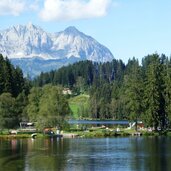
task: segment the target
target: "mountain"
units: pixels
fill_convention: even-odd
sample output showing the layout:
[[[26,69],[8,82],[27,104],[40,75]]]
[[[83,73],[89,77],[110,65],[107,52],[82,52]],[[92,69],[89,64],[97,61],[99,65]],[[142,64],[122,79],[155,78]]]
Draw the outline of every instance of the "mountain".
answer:
[[[13,26],[7,29],[0,32],[0,53],[7,57],[11,60],[14,65],[19,65],[23,70],[25,74],[29,74],[32,78],[36,75],[40,74],[41,71],[47,71],[58,68],[62,66],[82,60],[89,60],[99,62],[103,62],[110,61],[114,58],[111,52],[104,46],[99,43],[94,39],[77,30],[75,27],[68,27],[63,31],[55,33],[48,33],[39,27],[38,27],[30,23],[24,26],[22,25]]]

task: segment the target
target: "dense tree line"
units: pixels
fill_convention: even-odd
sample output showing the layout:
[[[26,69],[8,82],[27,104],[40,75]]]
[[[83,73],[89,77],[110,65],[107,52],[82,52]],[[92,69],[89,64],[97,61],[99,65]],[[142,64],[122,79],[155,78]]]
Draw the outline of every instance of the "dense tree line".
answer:
[[[19,127],[19,122],[24,121],[29,122],[27,121],[35,122],[37,127],[41,129],[45,127],[60,126],[64,125],[64,118],[71,113],[66,97],[62,93],[62,88],[55,86],[47,85],[42,88],[36,88],[32,87],[31,82],[23,77],[23,74],[20,68],[16,67],[16,68],[11,64],[8,58],[4,59],[2,55],[0,55],[0,130],[5,129],[3,128],[10,129]]]
[[[171,117],[171,60],[164,55],[153,54],[147,56],[142,59],[142,63],[140,65],[138,60],[134,58],[129,60],[126,65],[120,60],[113,60],[112,62],[102,63],[95,63],[88,61],[84,61],[62,68],[57,71],[52,71],[48,73],[42,73],[39,77],[34,80],[34,85],[41,86],[48,83],[59,84],[65,87],[69,87],[79,93],[87,91],[90,96],[90,108],[89,117],[94,118],[111,118],[116,119],[143,120],[146,126],[152,126],[150,127],[165,129],[169,126]]]
[[[13,128],[19,125],[19,122],[24,118],[25,112],[25,107],[27,104],[27,96],[29,92],[31,85],[30,81],[24,78],[23,75],[22,70],[18,67],[14,67],[10,62],[8,58],[3,58],[3,57],[0,53],[0,129],[7,128]]]
[[[93,85],[98,85],[104,82],[111,83],[115,80],[121,81],[123,78],[125,67],[124,63],[120,60],[113,60],[112,62],[102,63],[97,63],[90,61],[81,61],[72,65],[66,66],[63,67],[58,70],[45,73],[41,73],[33,82],[34,87],[35,86],[42,86],[46,84],[51,83],[55,85],[59,84],[63,86],[64,87],[75,88],[81,90],[86,90]]]
[[[91,87],[90,96],[91,104],[90,102],[91,113],[93,117],[102,118],[108,118],[123,119],[136,120],[143,120],[146,126],[154,127],[156,131],[159,127],[162,131],[163,130],[170,126],[171,113],[170,109],[171,103],[171,68],[171,60],[164,55],[155,54],[146,56],[142,61],[141,66],[138,61],[134,58],[128,61],[128,63],[125,67],[123,79],[120,83],[116,80],[109,84],[106,82],[98,86]]]
[[[71,113],[68,103],[65,96],[62,93],[62,88],[60,87],[50,85],[46,85],[42,88],[38,87],[33,87],[28,97],[28,104],[26,108],[29,120],[32,120],[30,121],[35,122],[38,128],[42,129],[46,127],[55,127],[57,126],[62,127],[64,124],[65,126],[65,117],[70,115]]]
[[[5,58],[5,60],[1,54],[0,55],[0,94],[9,92],[13,97],[17,97],[22,91],[26,91],[25,92],[27,95],[29,92],[30,85],[28,80],[27,80],[23,77],[23,73],[21,69],[18,67],[14,67],[10,62],[8,58]]]
[[[125,113],[123,106],[123,99],[121,98],[123,95],[122,90],[124,75],[129,69],[129,64],[126,70],[126,65],[120,60],[116,60],[115,58],[112,62],[100,63],[89,61],[81,61],[72,65],[66,66],[58,70],[45,73],[43,73],[39,76],[33,81],[33,85],[39,87],[43,86],[49,83],[56,85],[60,85],[64,87],[68,87],[72,89],[73,94],[77,94],[87,92],[90,96],[89,110],[85,110],[89,113],[83,115],[88,117],[95,118],[103,118],[107,119],[111,118],[116,119],[121,119],[126,118]]]
[[[159,127],[164,130],[170,127],[171,115],[171,59],[170,59],[164,55],[152,54],[143,58],[141,64],[134,58],[130,59],[126,65],[120,60],[113,60],[112,62],[102,63],[96,63],[89,61],[82,61],[62,68],[56,71],[52,71],[47,73],[43,73],[31,82],[34,86],[31,90],[28,85],[28,81],[23,78],[21,70],[12,66],[8,59],[4,59],[1,55],[0,60],[0,118],[1,122],[0,127],[15,127],[19,121],[28,120],[37,122],[39,127],[52,126],[61,123],[67,115],[71,113],[66,98],[62,93],[62,87],[68,87],[72,89],[74,95],[81,93],[89,94],[90,98],[87,108],[87,114],[83,113],[86,117],[102,119],[125,119],[137,121],[138,120],[142,120],[146,126],[154,127],[157,131]]]

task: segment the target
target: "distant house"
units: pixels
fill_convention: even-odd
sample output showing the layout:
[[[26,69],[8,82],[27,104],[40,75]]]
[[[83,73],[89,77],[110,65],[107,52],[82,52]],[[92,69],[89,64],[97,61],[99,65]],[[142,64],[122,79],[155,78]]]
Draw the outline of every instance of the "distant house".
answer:
[[[64,88],[63,90],[63,94],[67,95],[71,95],[72,93],[72,91],[68,88]]]

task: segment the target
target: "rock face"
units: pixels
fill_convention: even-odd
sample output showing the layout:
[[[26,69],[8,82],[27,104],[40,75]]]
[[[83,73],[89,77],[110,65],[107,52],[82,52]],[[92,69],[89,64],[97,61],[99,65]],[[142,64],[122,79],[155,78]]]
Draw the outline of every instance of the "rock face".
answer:
[[[105,62],[110,61],[114,58],[111,52],[104,46],[99,43],[94,39],[77,30],[75,27],[68,27],[63,31],[56,33],[51,34],[46,32],[39,27],[35,26],[30,23],[26,26],[20,25],[10,27],[10,28],[0,32],[0,51],[3,55],[8,57],[15,65],[19,65],[23,70],[25,74],[29,74],[34,76],[39,74],[42,71],[48,71],[52,69],[56,69],[64,65],[78,61],[83,60],[89,60],[99,62]],[[34,64],[41,66],[36,69]]]

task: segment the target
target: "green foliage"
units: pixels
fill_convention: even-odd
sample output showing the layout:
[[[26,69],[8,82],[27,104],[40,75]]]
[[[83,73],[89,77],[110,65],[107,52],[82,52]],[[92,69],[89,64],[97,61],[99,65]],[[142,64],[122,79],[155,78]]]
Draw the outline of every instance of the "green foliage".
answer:
[[[36,122],[37,121],[37,117],[40,109],[38,108],[41,106],[39,106],[41,95],[42,97],[42,88],[33,87],[30,91],[30,93],[28,97],[28,104],[26,108],[28,116],[28,117],[32,122]]]
[[[165,112],[164,105],[165,107],[164,91],[165,87],[164,86],[164,82],[162,73],[163,71],[163,65],[159,56],[160,55],[155,54],[151,56],[146,57],[149,58],[151,58],[151,61],[148,66],[146,71],[145,90],[144,99],[145,97],[145,109],[146,107],[145,113],[145,118],[144,116],[145,123],[149,126],[153,126],[157,131],[157,127],[161,127],[163,130],[166,124],[165,121]]]
[[[143,89],[144,87],[141,74],[141,69],[138,63],[138,61],[133,58],[133,60],[129,60],[128,65],[127,64],[129,71],[124,77],[124,90],[125,88],[124,94],[125,106],[127,111],[128,117],[131,120],[133,120],[137,122],[137,120],[141,120],[142,118],[141,113],[142,115],[143,109],[143,98],[142,100],[143,94]],[[137,127],[136,128],[137,130]]]
[[[72,111],[72,116],[76,119],[77,119],[81,117],[82,118],[88,118],[90,116],[89,105],[89,95],[84,94],[80,94],[80,95],[72,97],[69,100],[69,105]]]
[[[18,67],[15,68],[10,62],[8,58],[4,59],[2,55],[0,53],[0,119],[1,117],[0,122],[1,128],[11,128],[18,127],[21,120],[26,117],[25,107],[27,104],[27,96],[29,92],[29,90],[31,86],[29,81],[25,79],[24,80],[23,74],[20,68]]]
[[[18,113],[16,111],[15,104],[15,100],[11,95],[10,93],[4,93],[0,95],[0,127],[1,129],[6,128],[8,129],[13,128],[17,125],[19,125]]]
[[[135,58],[128,60],[128,62],[125,66],[121,60],[113,60],[112,62],[100,63],[95,63],[88,61],[82,61],[67,67],[63,67],[57,71],[53,71],[49,73],[42,73],[41,76],[34,80],[34,85],[41,86],[47,83],[59,84],[65,87],[70,87],[77,95],[81,93],[87,92],[90,96],[89,102],[87,106],[90,112],[85,113],[89,113],[88,117],[92,118],[107,119],[116,119],[143,120],[146,126],[154,127],[156,130],[159,126],[163,130],[167,128],[171,119],[171,74],[171,60],[164,55],[152,54],[143,58],[141,66]],[[79,106],[75,103],[70,103],[70,106],[75,114],[76,118],[84,116],[85,110],[85,106],[80,103]]]
[[[23,74],[20,68],[18,67],[15,68],[10,62],[8,58],[5,58],[5,60],[1,54],[0,55],[0,94],[7,92],[12,94],[13,97],[17,97],[23,90],[28,94],[30,87],[30,85],[27,80],[24,79]]]
[[[167,124],[170,126],[170,123],[169,123],[171,120],[171,59],[170,62],[167,58],[166,62],[166,66],[164,76],[164,81],[165,85],[164,83],[165,89],[164,93],[165,95],[165,106],[166,118],[168,122]]]
[[[63,87],[67,87],[79,89],[80,92],[82,92],[93,85],[97,85],[97,87],[99,83],[105,82],[110,83],[114,80],[122,80],[125,66],[121,60],[114,60],[110,63],[109,62],[105,63],[94,63],[90,61],[81,61],[72,65],[67,66],[63,67],[56,71],[52,71],[48,73],[41,73],[41,75],[34,80],[33,83],[36,86],[42,86],[49,83],[57,85],[59,84],[63,86]]]
[[[62,126],[64,122],[65,117],[70,114],[70,109],[67,101],[65,97],[62,93],[62,89],[56,86],[47,85],[42,88],[33,88],[28,98],[29,104],[28,102],[27,111],[28,115],[30,120],[36,122],[37,126],[41,129],[47,127]]]
[[[1,128],[8,127],[13,127],[17,125],[20,120],[25,121],[29,120],[37,123],[39,128],[64,125],[65,118],[71,114],[70,107],[75,118],[116,119],[142,120],[146,126],[154,127],[157,131],[158,126],[163,131],[167,129],[170,125],[171,117],[171,60],[164,55],[152,54],[143,58],[141,66],[135,58],[129,60],[126,65],[120,60],[113,60],[112,62],[100,63],[96,63],[89,61],[82,61],[62,68],[56,71],[52,71],[48,73],[43,73],[32,82],[34,86],[30,92],[31,82],[23,78],[22,71],[17,67],[13,67],[8,59],[4,59],[2,55],[0,55],[0,94],[1,99],[0,110]],[[67,96],[62,94],[62,87],[66,87],[72,89],[73,94]],[[7,102],[7,104],[3,104],[3,100]],[[50,83],[52,85],[46,85]],[[8,95],[3,93],[9,93]],[[7,124],[7,122],[13,124]]]
[[[28,121],[27,110],[26,112],[26,107],[28,104],[28,97],[24,91],[22,92],[16,97],[15,102],[15,109],[18,115],[18,119],[20,122],[23,121]]]

